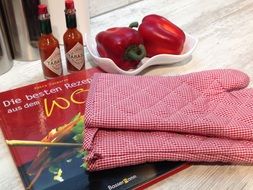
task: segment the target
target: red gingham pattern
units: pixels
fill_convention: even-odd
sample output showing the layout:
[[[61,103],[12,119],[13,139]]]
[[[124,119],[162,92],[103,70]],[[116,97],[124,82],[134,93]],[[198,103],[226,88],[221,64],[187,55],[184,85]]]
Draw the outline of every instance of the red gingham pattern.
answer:
[[[101,128],[139,130],[153,130],[170,131],[195,134],[225,137],[240,139],[253,139],[253,129],[252,125],[253,117],[253,101],[251,101],[253,93],[237,93],[236,90],[246,87],[249,82],[248,76],[241,72],[234,70],[212,70],[185,75],[172,77],[150,76],[130,76],[107,74],[98,74],[94,77],[87,100],[86,111],[86,127]]]
[[[109,74],[96,74],[93,79],[86,103],[86,130],[84,142],[84,146],[89,152],[87,160],[90,170],[96,170],[151,161],[166,160],[209,161],[236,162],[237,163],[250,163],[253,161],[252,154],[252,149],[248,149],[249,146],[243,146],[250,144],[253,137],[253,129],[252,125],[253,117],[253,89],[243,89],[249,84],[249,77],[240,71],[228,70],[216,70],[206,71],[180,76],[169,77],[153,76],[129,76]],[[175,133],[187,133],[193,135],[180,135]],[[124,142],[119,139],[128,137]],[[175,145],[176,149],[172,148],[171,144]],[[196,136],[201,135],[206,137]]]
[[[177,161],[206,162],[221,162],[243,164],[253,163],[253,141],[234,140],[218,138],[214,138],[201,136],[181,134],[165,132],[118,131],[99,130],[93,138],[92,147],[88,150],[89,152],[86,159],[88,170],[92,171],[112,168],[149,162],[162,161],[166,160]],[[86,132],[86,136],[90,136],[89,129]]]

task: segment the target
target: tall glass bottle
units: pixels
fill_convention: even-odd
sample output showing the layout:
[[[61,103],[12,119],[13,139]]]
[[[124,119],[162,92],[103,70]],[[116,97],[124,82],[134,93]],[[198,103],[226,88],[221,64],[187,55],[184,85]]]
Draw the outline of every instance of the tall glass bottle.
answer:
[[[67,30],[64,34],[63,39],[64,45],[68,72],[72,72],[81,70],[85,68],[85,62],[84,51],[82,34],[77,30],[76,13],[73,0],[66,0],[65,3],[65,14]]]
[[[46,79],[48,79],[60,76],[63,74],[62,64],[60,52],[59,43],[57,39],[53,36],[51,27],[50,16],[48,13],[47,6],[44,4],[40,4],[38,7],[39,18],[41,35],[38,43],[40,55],[42,63],[43,72]]]

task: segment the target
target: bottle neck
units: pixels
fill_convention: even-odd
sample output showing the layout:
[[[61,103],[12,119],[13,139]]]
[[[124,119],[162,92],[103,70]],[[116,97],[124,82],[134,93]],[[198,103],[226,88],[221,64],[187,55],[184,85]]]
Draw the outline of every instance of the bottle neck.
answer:
[[[65,11],[66,25],[68,29],[71,28],[76,28],[77,26],[76,18],[75,9],[69,9],[71,10],[67,10]]]
[[[45,16],[41,15],[39,19],[40,21],[40,30],[41,34],[51,34],[52,32],[50,17],[47,15]]]

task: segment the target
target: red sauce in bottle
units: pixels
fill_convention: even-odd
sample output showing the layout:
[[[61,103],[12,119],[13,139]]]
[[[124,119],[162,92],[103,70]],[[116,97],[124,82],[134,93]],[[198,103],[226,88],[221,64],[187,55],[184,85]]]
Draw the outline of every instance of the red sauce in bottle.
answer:
[[[38,43],[40,55],[42,63],[42,67],[44,75],[45,78],[48,79],[60,76],[63,74],[62,64],[61,60],[59,44],[58,40],[53,36],[51,27],[50,16],[47,10],[47,6],[43,4],[42,4],[38,6],[39,17],[40,23],[40,27],[41,35]]]
[[[85,68],[85,60],[83,42],[83,38],[81,33],[77,30],[76,17],[76,11],[74,7],[74,3],[73,0],[66,0],[65,3],[65,14],[67,30],[64,34],[63,38],[65,51],[67,66],[68,73],[69,72],[79,71]]]

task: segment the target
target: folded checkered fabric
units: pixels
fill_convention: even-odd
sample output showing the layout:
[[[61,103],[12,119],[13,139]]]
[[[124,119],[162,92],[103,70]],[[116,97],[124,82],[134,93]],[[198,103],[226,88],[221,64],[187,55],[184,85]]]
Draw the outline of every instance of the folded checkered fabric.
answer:
[[[249,77],[245,74],[239,71],[226,69],[228,70],[215,70],[199,72],[180,76],[167,77],[155,76],[128,76],[109,74],[98,74],[94,76],[88,96],[86,106],[86,130],[84,142],[84,148],[88,150],[89,154],[86,160],[90,170],[96,170],[132,164],[142,163],[146,161],[171,160],[204,161],[240,162],[252,163],[251,153],[243,150],[250,150],[243,145],[250,144],[253,137],[253,89],[244,89],[249,83]],[[174,142],[178,143],[174,152],[165,142]],[[167,149],[160,149],[160,144],[164,144]],[[127,137],[128,140],[120,141],[119,136],[123,138]],[[198,145],[204,140],[203,146]],[[172,140],[164,141],[167,138]],[[132,143],[133,147],[128,145]],[[186,152],[187,149],[192,151]]]
[[[87,140],[84,148],[88,150],[88,156],[86,157],[87,169],[93,171],[138,164],[149,162],[163,161],[167,160],[174,161],[207,162],[221,162],[237,164],[253,164],[253,141],[238,140],[234,140],[222,138],[216,138],[193,135],[181,134],[166,132],[158,132],[154,131],[150,132],[134,131],[115,131],[109,130],[87,129],[86,134]]]

